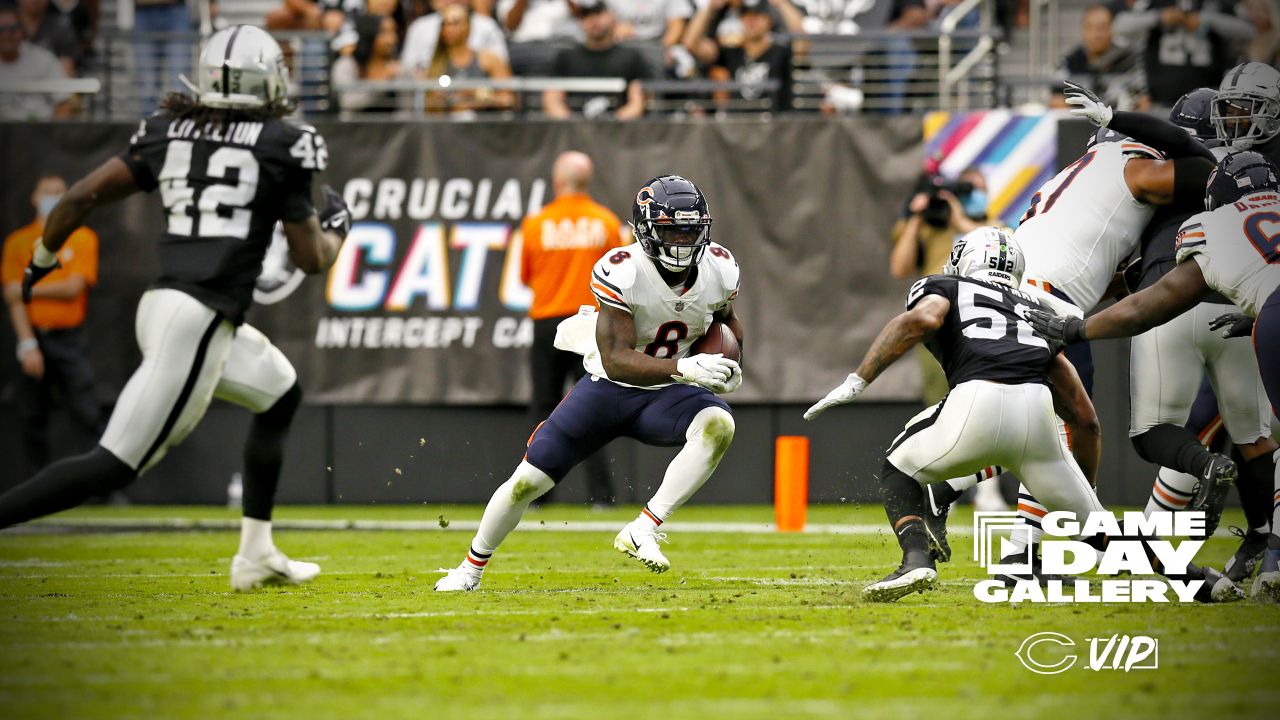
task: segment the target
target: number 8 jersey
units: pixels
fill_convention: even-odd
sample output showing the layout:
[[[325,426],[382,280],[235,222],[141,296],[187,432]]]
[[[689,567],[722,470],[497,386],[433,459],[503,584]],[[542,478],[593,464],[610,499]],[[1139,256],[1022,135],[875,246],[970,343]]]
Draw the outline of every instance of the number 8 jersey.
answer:
[[[949,301],[950,308],[942,326],[926,346],[942,365],[951,388],[972,380],[982,380],[1011,384],[1044,383],[1054,356],[1045,340],[1034,333],[1023,317],[1028,309],[1053,309],[1049,305],[1025,293],[998,285],[952,275],[933,275],[917,281],[910,291],[906,304],[910,310],[926,295],[937,295]]]
[[[139,188],[147,192],[159,189],[166,216],[166,228],[160,239],[159,258],[162,271],[153,286],[181,290],[238,324],[252,303],[252,292],[277,221],[299,221],[315,213],[311,203],[312,175],[325,169],[328,153],[323,139],[313,128],[295,125],[280,119],[207,123],[160,114],[144,119],[121,158],[130,169]]]
[[[727,307],[737,296],[741,272],[736,260],[725,248],[712,241],[692,272],[696,273],[691,286],[683,292],[669,287],[653,263],[636,244],[609,252],[593,266],[590,287],[599,303],[632,314],[636,331],[636,350],[658,358],[685,358],[691,345],[706,333],[715,313]],[[608,378],[597,352],[584,358],[584,368],[593,375]]]

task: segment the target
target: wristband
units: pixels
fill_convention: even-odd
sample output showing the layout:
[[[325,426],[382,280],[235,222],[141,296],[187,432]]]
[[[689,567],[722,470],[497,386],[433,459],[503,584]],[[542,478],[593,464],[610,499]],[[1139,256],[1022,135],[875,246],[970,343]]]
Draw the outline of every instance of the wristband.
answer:
[[[37,267],[44,269],[50,268],[57,264],[58,261],[57,254],[49,251],[41,240],[35,243],[32,263]]]
[[[30,351],[39,349],[39,344],[37,339],[33,337],[19,342],[16,347],[16,356],[19,361]]]

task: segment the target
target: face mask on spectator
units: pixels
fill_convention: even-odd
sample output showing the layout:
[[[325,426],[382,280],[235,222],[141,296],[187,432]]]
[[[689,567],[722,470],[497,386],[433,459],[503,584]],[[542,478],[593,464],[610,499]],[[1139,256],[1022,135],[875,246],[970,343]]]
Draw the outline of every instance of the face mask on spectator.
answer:
[[[61,195],[45,195],[40,198],[38,202],[38,212],[42,220],[46,218],[61,198]]]
[[[986,191],[981,189],[974,189],[968,196],[964,198],[963,205],[964,211],[966,215],[972,218],[982,218],[987,216],[989,199]]]

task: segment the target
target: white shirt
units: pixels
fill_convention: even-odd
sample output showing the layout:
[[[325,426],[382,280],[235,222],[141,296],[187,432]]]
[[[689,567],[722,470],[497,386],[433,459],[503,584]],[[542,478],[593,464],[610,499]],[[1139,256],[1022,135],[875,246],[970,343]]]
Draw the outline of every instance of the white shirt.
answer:
[[[11,63],[0,60],[0,89],[4,89],[11,81],[67,80],[64,68],[56,56],[47,50],[24,41],[20,45],[18,58]],[[3,94],[4,101],[0,103],[0,119],[11,120],[46,120],[52,118],[55,107],[69,97],[66,92],[41,94]]]
[[[1044,284],[1065,293],[1074,305],[1087,312],[1096,306],[1120,265],[1137,249],[1141,236],[1155,209],[1134,199],[1123,176],[1126,164],[1132,157],[1161,158],[1154,149],[1132,142],[1111,142],[1096,146],[1041,187],[1033,197],[1029,213],[1035,213],[1017,228],[1015,236],[1026,257],[1025,281]]]
[[[699,260],[697,277],[692,287],[682,294],[670,288],[638,243],[609,251],[593,266],[591,288],[599,303],[631,313],[636,332],[635,350],[661,358],[680,359],[686,357],[692,344],[706,333],[716,313],[730,304],[737,296],[740,274],[737,262],[725,248],[712,242]],[[608,379],[598,353],[584,356],[584,368],[592,375]],[[658,388],[672,383],[666,384],[647,387]]]
[[[576,40],[581,39],[581,29],[577,22],[571,15],[566,0],[529,0],[519,26],[511,33],[510,41],[521,43],[566,38]],[[505,24],[505,19],[518,0],[501,0],[498,4],[498,16],[501,24]]]
[[[411,23],[406,33],[401,58],[401,66],[405,72],[410,73],[428,67],[435,52],[441,29],[441,18],[438,12],[418,18]],[[493,53],[506,62],[510,61],[503,31],[492,17],[473,13],[470,18],[471,28],[468,40],[469,47],[478,52],[485,51]]]
[[[647,40],[655,40],[662,39],[666,31],[667,23],[673,19],[689,19],[692,15],[692,6],[689,0],[607,0],[607,4],[619,22],[629,24],[634,27],[636,39]]]
[[[1256,317],[1260,309],[1280,285],[1280,246],[1274,242],[1280,232],[1280,194],[1269,191],[1246,196],[1236,203],[1193,216],[1184,223],[1175,242],[1177,263],[1182,263],[1191,257],[1198,264],[1208,285],[1222,294],[1248,315]]]

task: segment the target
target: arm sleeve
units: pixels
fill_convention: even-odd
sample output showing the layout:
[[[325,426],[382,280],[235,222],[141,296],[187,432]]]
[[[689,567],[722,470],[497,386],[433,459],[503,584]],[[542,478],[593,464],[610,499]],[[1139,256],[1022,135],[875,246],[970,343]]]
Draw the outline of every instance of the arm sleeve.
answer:
[[[1187,157],[1200,157],[1215,163],[1213,155],[1206,146],[1183,129],[1171,122],[1142,113],[1121,111],[1116,111],[1108,127],[1113,130],[1157,149],[1172,159]]]
[[[1159,23],[1160,13],[1155,10],[1121,12],[1114,17],[1112,29],[1116,35],[1127,36],[1136,36],[1155,28]]]
[[[1174,183],[1173,205],[1177,207],[1198,206],[1203,200],[1210,175],[1215,167],[1214,163],[1197,156],[1174,159],[1175,176]]]
[[[155,153],[157,141],[152,138],[160,137],[159,143],[163,145],[163,134],[150,128],[148,119],[143,119],[140,124],[138,130],[131,138],[129,148],[119,156],[129,169],[134,178],[136,186],[145,192],[154,191],[159,185],[147,156]]]
[[[1196,216],[1188,220],[1181,228],[1175,240],[1175,251],[1177,263],[1181,264],[1191,257],[1202,253],[1207,245],[1207,237],[1203,225]]]

